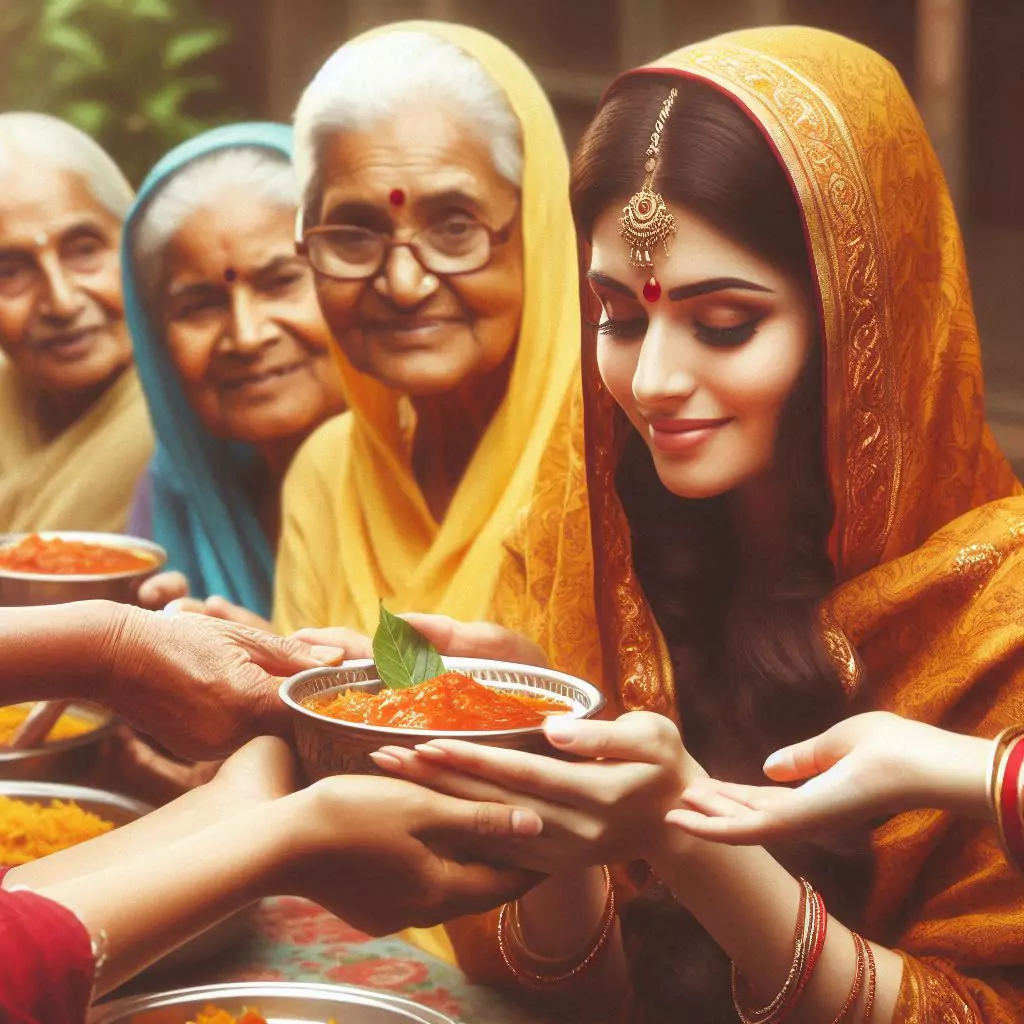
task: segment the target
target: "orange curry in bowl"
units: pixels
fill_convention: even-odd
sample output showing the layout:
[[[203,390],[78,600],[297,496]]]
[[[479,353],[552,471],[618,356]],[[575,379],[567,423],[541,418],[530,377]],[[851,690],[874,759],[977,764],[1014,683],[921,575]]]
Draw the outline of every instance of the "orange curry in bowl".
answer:
[[[402,689],[384,689],[377,693],[369,693],[362,690],[348,690],[326,696],[314,695],[302,701],[304,707],[321,715],[343,721],[382,727],[444,731],[496,731],[540,726],[549,715],[571,712],[571,708],[566,701],[551,696],[506,692],[492,689],[459,672],[447,672],[437,677]]]
[[[11,545],[0,548],[0,571],[33,574],[58,575],[102,575],[145,571],[156,566],[156,558],[147,552],[87,542],[57,538],[44,538],[37,534],[32,534]]]

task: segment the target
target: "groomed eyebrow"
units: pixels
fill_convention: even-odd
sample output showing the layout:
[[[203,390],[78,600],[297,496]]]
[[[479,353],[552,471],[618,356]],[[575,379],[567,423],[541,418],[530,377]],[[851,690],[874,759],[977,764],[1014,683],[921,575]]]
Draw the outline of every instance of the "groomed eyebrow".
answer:
[[[677,301],[725,290],[744,290],[770,294],[773,290],[757,283],[738,278],[724,277],[710,279],[679,286],[668,291],[667,296],[670,301]]]
[[[591,270],[587,274],[588,279],[599,285],[622,294],[630,298],[635,300],[637,297],[634,291],[624,284],[611,277],[600,272]]]

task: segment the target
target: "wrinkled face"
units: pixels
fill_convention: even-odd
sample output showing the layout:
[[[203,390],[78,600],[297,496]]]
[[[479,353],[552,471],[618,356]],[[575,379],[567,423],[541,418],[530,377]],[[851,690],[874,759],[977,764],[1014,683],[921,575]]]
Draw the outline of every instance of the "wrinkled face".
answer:
[[[95,199],[82,175],[34,166],[23,173],[5,175],[0,181],[0,346],[27,381],[46,393],[72,393],[97,388],[132,361],[130,338],[123,319],[119,251],[121,228],[119,220]]]
[[[678,226],[669,256],[655,255],[655,273],[662,295],[651,303],[642,294],[651,272],[629,266],[627,246],[618,233],[621,204],[605,211],[595,224],[589,283],[603,306],[597,352],[600,372],[606,386],[650,448],[660,480],[673,494],[692,499],[712,497],[740,487],[770,469],[782,411],[807,359],[814,334],[814,313],[799,283],[685,209],[668,204]]]
[[[479,271],[447,277],[425,271],[409,247],[393,248],[379,274],[364,282],[337,281],[317,275],[317,295],[333,333],[356,368],[409,395],[442,394],[501,365],[517,340],[523,300],[523,256],[521,232],[516,222],[508,241],[492,248],[490,262]],[[517,218],[518,191],[493,168],[488,147],[447,108],[428,104],[410,108],[370,131],[341,131],[326,141],[319,167],[323,188],[319,222],[324,225],[354,225],[403,242],[425,229],[457,229],[470,218],[496,231]]]
[[[338,370],[331,353],[332,338],[317,306],[310,269],[295,253],[293,244],[294,210],[277,206],[245,190],[222,195],[214,206],[197,210],[185,220],[166,248],[165,284],[160,304],[165,341],[189,402],[214,436],[257,444],[304,436],[342,407]]]

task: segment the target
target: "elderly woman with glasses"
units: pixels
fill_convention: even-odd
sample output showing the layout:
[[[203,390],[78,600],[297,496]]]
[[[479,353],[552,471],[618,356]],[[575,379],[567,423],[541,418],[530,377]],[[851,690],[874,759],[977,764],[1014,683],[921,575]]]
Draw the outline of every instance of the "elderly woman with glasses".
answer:
[[[273,620],[282,632],[335,625],[373,632],[381,599],[394,612],[417,610],[475,620],[491,609],[506,536],[529,498],[547,441],[554,431],[568,429],[562,409],[578,377],[579,327],[577,262],[567,195],[567,160],[556,119],[538,83],[520,60],[499,42],[475,30],[436,23],[403,23],[349,42],[332,56],[303,94],[295,119],[295,160],[303,200],[298,245],[312,264],[320,306],[339,346],[343,386],[349,411],[323,425],[300,450],[285,482]]]

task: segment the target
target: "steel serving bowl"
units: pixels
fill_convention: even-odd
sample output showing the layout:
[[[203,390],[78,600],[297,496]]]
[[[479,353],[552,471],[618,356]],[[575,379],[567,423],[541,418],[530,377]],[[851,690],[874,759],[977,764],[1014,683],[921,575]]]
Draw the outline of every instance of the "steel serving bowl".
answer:
[[[0,780],[25,780],[66,783],[73,783],[90,775],[107,756],[117,724],[115,717],[106,710],[92,704],[73,704],[64,712],[95,723],[95,728],[78,736],[15,751],[0,747]]]
[[[272,1024],[325,1024],[332,1019],[338,1024],[456,1024],[452,1019],[435,1010],[396,996],[353,986],[305,983],[254,982],[203,986],[162,993],[127,998],[93,1008],[87,1024],[189,1024],[205,1006],[213,1005],[239,1017],[247,1008],[258,1012]]]
[[[353,688],[375,693],[383,687],[372,660],[358,660],[336,667],[307,670],[292,677],[280,685],[280,697],[292,712],[297,750],[306,773],[311,781],[337,774],[380,774],[368,754],[387,744],[409,747],[437,738],[456,738],[489,745],[545,753],[554,753],[540,726],[487,731],[399,729],[346,722],[324,716],[303,706],[302,702],[315,695],[327,696]],[[510,693],[536,693],[561,698],[571,706],[571,715],[581,718],[594,716],[604,705],[604,696],[590,683],[555,671],[525,665],[476,659],[451,657],[444,659],[447,670],[461,672],[493,689]]]
[[[37,804],[49,804],[52,800],[73,801],[82,809],[95,814],[119,827],[134,821],[149,813],[154,808],[141,801],[109,791],[80,786],[33,781],[20,781],[0,779],[0,796]],[[204,962],[233,945],[252,930],[255,924],[256,908],[256,904],[240,911],[190,940],[149,967],[146,974],[154,976]]]
[[[57,604],[90,599],[104,599],[125,603],[135,603],[140,584],[147,578],[162,569],[168,558],[163,548],[149,540],[112,533],[77,531],[40,531],[39,536],[46,540],[55,539],[87,543],[128,550],[152,558],[152,564],[144,568],[117,573],[71,575],[15,572],[0,567],[0,606],[28,606]],[[0,549],[10,546],[30,535],[25,533],[0,534]]]

